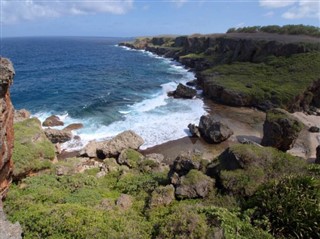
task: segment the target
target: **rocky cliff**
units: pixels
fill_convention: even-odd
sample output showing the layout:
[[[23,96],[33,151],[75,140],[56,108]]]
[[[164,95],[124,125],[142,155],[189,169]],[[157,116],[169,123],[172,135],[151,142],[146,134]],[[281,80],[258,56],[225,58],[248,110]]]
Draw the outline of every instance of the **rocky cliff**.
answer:
[[[11,101],[10,97],[9,88],[12,83],[15,72],[12,64],[9,60],[4,58],[0,58],[0,113],[1,111],[0,118],[0,198],[5,197],[12,179],[13,162],[12,160],[13,142],[14,138],[13,131],[13,122],[14,110]]]
[[[265,110],[275,107],[281,107],[291,111],[308,110],[310,104],[318,105],[319,97],[319,81],[320,47],[319,38],[299,35],[283,35],[267,33],[229,33],[227,34],[199,35],[170,37],[139,38],[134,43],[121,43],[121,45],[136,49],[144,49],[162,56],[172,58],[195,71],[198,79],[198,85],[203,88],[205,96],[225,104],[237,106],[253,106]],[[309,67],[302,67],[308,65]]]

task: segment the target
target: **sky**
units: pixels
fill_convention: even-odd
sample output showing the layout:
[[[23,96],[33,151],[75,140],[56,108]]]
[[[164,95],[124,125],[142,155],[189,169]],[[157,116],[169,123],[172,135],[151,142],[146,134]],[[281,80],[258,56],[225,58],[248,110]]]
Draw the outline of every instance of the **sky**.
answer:
[[[0,0],[0,30],[1,37],[32,36],[98,36],[121,37],[152,36],[166,34],[183,35],[197,33],[205,34],[226,32],[229,28],[259,25],[275,25],[300,24],[320,26],[320,0],[251,0],[246,1],[234,0],[139,0]]]

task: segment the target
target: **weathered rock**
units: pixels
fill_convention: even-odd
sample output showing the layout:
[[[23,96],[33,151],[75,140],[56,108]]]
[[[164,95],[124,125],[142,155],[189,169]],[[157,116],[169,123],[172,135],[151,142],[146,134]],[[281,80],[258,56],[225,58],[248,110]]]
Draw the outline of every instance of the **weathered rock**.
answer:
[[[14,223],[14,224],[8,221],[3,211],[1,201],[0,204],[0,238],[3,239],[21,239],[22,237],[22,229],[19,223],[19,222]]]
[[[59,117],[55,115],[51,115],[50,117],[46,118],[44,122],[43,121],[42,126],[49,127],[59,126],[63,126],[64,124],[60,119]]]
[[[200,138],[201,136],[198,126],[197,126],[194,124],[189,124],[188,127],[192,136],[195,136]]]
[[[3,197],[4,198],[7,192],[12,180],[13,162],[12,157],[14,140],[13,127],[14,108],[11,102],[9,88],[12,83],[15,72],[12,63],[7,59],[0,57],[0,204]]]
[[[82,173],[89,169],[98,168],[102,171],[104,171],[104,167],[105,168],[103,163],[93,159],[87,158],[67,158],[56,167],[56,175],[58,176],[67,175],[71,175],[79,173]]]
[[[26,119],[30,118],[31,114],[30,112],[25,109],[21,109],[19,110],[15,110],[14,113],[14,123],[20,122]]]
[[[94,140],[92,141],[90,141],[79,153],[80,156],[93,158],[97,158],[97,148],[100,148],[102,146],[103,142],[98,142]]]
[[[292,148],[299,134],[303,127],[302,123],[297,119],[286,111],[282,109],[275,108],[268,111],[266,117],[263,127],[263,138],[261,144],[264,146],[269,146],[274,147],[282,151],[286,151]]]
[[[68,131],[77,130],[83,128],[83,124],[81,123],[74,123],[72,124],[71,124],[65,127],[63,130]]]
[[[121,133],[116,136],[112,139],[108,141],[101,142],[101,143],[97,149],[97,154],[99,158],[103,159],[109,157],[117,157],[122,151],[122,150],[131,148],[132,149],[138,149],[144,142],[144,140],[138,135],[134,132],[130,130]]]
[[[175,176],[173,175],[176,174],[180,177],[186,175],[190,170],[195,169],[197,170],[200,169],[201,164],[200,163],[198,160],[193,160],[192,156],[188,155],[179,155],[174,161],[170,168],[169,177]]]
[[[188,82],[187,81],[186,85],[191,86],[196,86],[197,84],[197,80],[193,80]]]
[[[158,154],[154,153],[153,154],[149,154],[145,156],[145,158],[142,163],[143,171],[152,172],[161,172],[168,171],[169,169],[169,165],[165,163],[165,159],[163,155],[162,154]]]
[[[177,198],[182,199],[203,198],[207,196],[209,192],[213,189],[214,181],[213,179],[207,176],[201,172],[193,169],[193,170],[189,171],[187,175],[181,177],[177,185],[175,185],[175,194]]]
[[[316,149],[316,156],[315,163],[320,164],[320,145],[318,145]]]
[[[313,133],[317,133],[320,132],[320,128],[316,126],[312,126],[309,128],[309,132]]]
[[[224,141],[230,137],[233,133],[233,131],[226,125],[215,119],[214,116],[210,115],[202,115],[200,119],[199,126],[199,130],[201,134],[202,137],[209,143],[220,143]]]
[[[125,210],[129,209],[132,205],[132,197],[129,195],[125,194],[121,194],[119,198],[117,199],[116,204],[118,207],[124,210]]]
[[[117,157],[117,162],[121,165],[125,165],[129,167],[130,168],[137,168],[142,160],[144,159],[144,156],[140,153],[135,150],[131,149],[126,149],[122,150],[118,158]]]
[[[169,205],[175,198],[175,190],[173,186],[174,185],[168,185],[166,186],[161,186],[157,188],[152,192],[150,201],[149,205],[150,207],[165,206]]]
[[[179,84],[176,90],[168,93],[168,96],[171,96],[175,98],[180,98],[191,99],[196,96],[197,91],[180,83]]]
[[[53,129],[48,128],[50,129],[45,129],[45,131],[44,131],[47,137],[51,142],[55,144],[56,143],[63,143],[68,141],[72,139],[72,133],[69,131]]]

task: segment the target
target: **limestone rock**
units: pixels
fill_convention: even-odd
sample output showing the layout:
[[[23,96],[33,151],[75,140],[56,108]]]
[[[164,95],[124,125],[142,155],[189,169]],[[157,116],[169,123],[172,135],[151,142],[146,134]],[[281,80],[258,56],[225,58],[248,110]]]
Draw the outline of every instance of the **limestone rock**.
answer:
[[[203,198],[207,196],[209,192],[213,189],[214,181],[213,179],[207,176],[201,172],[193,169],[194,170],[189,171],[187,175],[181,177],[177,185],[175,185],[176,187],[175,194],[177,198],[182,199]]]
[[[72,139],[72,133],[69,131],[53,129],[45,129],[45,133],[47,137],[51,142],[55,144],[56,143],[63,143],[68,141]]]
[[[196,96],[197,91],[180,83],[179,84],[176,90],[168,93],[169,96],[173,96],[175,98],[180,98],[191,99]]]
[[[276,108],[268,111],[266,117],[263,127],[263,138],[261,144],[264,146],[269,146],[274,147],[282,151],[286,151],[292,148],[299,134],[303,127],[302,123],[297,119],[284,110]]]
[[[316,149],[316,158],[315,163],[320,164],[320,145],[318,145]]]
[[[161,154],[152,153],[145,156],[145,158],[142,163],[143,171],[152,172],[163,172],[169,170],[169,165],[165,163],[165,159],[163,155]]]
[[[64,128],[63,130],[68,131],[77,130],[83,128],[83,124],[81,123],[74,123],[72,124],[71,124]]]
[[[309,128],[309,132],[314,133],[319,133],[320,132],[320,128],[316,126],[312,126]]]
[[[196,137],[200,138],[201,136],[198,126],[197,126],[194,124],[189,124],[188,127],[192,136],[196,136]]]
[[[161,186],[155,189],[152,193],[149,206],[152,208],[153,207],[162,206],[166,206],[170,204],[175,198],[175,191],[173,185],[168,185],[166,186]]]
[[[210,115],[204,115],[200,117],[199,129],[201,136],[209,143],[220,143],[224,141],[230,137],[233,133],[233,131],[226,125],[215,119],[214,116]]]
[[[118,207],[124,210],[125,210],[129,209],[132,205],[132,197],[129,195],[125,194],[121,194],[119,198],[117,199],[116,204]]]
[[[0,202],[0,238],[3,239],[22,239],[22,229],[19,223],[19,222],[14,223],[14,224],[10,222],[7,220],[2,208],[2,204]]]
[[[200,166],[200,162],[196,160],[193,160],[192,156],[186,155],[179,155],[174,161],[170,168],[169,177],[171,177],[175,174],[177,174],[179,177],[182,176],[186,175],[190,170],[194,169],[199,170],[201,165]]]
[[[94,140],[92,141],[91,141],[81,150],[79,154],[82,156],[87,157],[93,158],[97,158],[97,148],[101,147],[103,143],[104,142],[98,142]]]
[[[126,149],[122,150],[117,160],[117,162],[121,165],[125,165],[129,167],[130,168],[136,168],[138,167],[140,162],[144,159],[144,156],[140,153],[135,150],[131,149]]]
[[[63,126],[64,124],[60,119],[59,117],[55,115],[51,115],[50,117],[46,118],[44,122],[43,121],[42,126],[49,127],[59,126]]]
[[[112,139],[111,140],[102,142],[97,149],[97,154],[99,158],[103,159],[109,157],[116,157],[125,149],[138,149],[144,142],[144,140],[138,135],[134,132],[130,130],[121,133],[116,136]]]
[[[15,110],[14,113],[14,123],[20,122],[26,119],[30,118],[31,114],[30,112],[25,109],[21,109],[19,110]]]

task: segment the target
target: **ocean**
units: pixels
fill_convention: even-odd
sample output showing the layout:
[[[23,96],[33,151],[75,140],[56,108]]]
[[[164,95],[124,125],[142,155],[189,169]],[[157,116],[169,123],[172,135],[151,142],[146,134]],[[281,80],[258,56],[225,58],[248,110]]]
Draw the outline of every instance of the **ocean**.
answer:
[[[62,149],[73,150],[80,149],[91,140],[103,140],[108,139],[123,131],[131,129],[141,136],[145,142],[141,148],[146,148],[189,135],[187,127],[189,123],[199,123],[200,116],[206,113],[202,99],[175,99],[167,97],[167,92],[175,89],[178,83],[185,83],[195,78],[194,74],[175,61],[163,58],[142,50],[134,50],[117,46],[119,42],[133,39],[93,37],[31,37],[29,38],[2,38],[0,56],[10,58],[14,65],[16,73],[14,83],[11,88],[11,96],[15,109],[25,108],[42,121],[47,117],[53,114],[58,115],[64,122],[66,126],[72,123],[83,123],[85,128],[72,132],[76,135],[80,136],[81,140],[73,140],[63,144]]]

